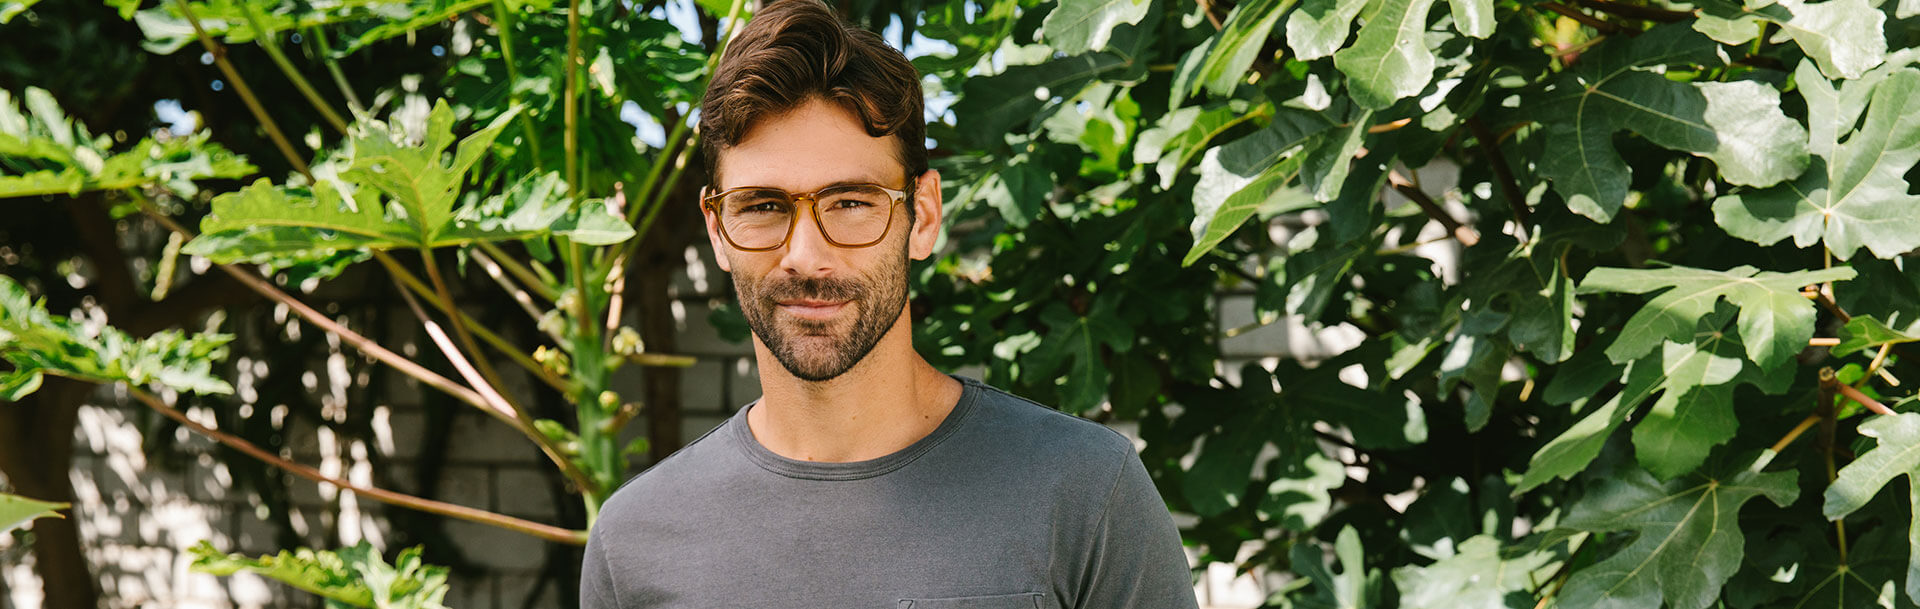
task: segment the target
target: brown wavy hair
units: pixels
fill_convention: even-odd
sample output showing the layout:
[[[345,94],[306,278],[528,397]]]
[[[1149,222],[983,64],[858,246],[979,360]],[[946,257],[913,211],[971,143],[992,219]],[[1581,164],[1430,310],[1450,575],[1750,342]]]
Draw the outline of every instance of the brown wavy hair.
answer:
[[[718,183],[718,152],[737,144],[758,119],[780,115],[815,97],[840,104],[862,122],[871,137],[893,136],[908,179],[928,171],[923,98],[918,73],[906,57],[875,34],[843,23],[820,0],[785,0],[771,3],[754,15],[726,49],[704,95],[699,123],[703,153],[711,181]]]

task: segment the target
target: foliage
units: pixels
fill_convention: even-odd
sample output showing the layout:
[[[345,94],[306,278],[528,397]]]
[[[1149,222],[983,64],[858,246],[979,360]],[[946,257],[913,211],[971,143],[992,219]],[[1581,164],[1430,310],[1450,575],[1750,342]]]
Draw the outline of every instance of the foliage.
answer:
[[[948,112],[928,126],[947,201],[943,255],[915,272],[916,343],[942,368],[980,367],[992,383],[1072,412],[1137,428],[1144,458],[1170,508],[1196,517],[1183,533],[1203,559],[1284,576],[1269,606],[1705,607],[1915,605],[1913,501],[1889,482],[1914,470],[1914,414],[1872,415],[1865,401],[1901,399],[1920,305],[1920,276],[1904,258],[1920,241],[1911,175],[1920,159],[1920,111],[1904,103],[1920,87],[1914,2],[1549,1],[1319,0],[944,0],[927,3],[840,3],[854,20],[873,27],[904,13],[900,29],[953,47],[915,60]],[[572,469],[589,516],[627,474],[617,431],[634,415],[608,375],[634,355],[605,323],[635,249],[669,201],[686,198],[692,108],[722,40],[717,26],[690,40],[643,4],[386,0],[329,5],[242,0],[110,3],[160,56],[186,49],[197,17],[212,41],[277,47],[297,33],[312,46],[302,64],[312,72],[421,34],[447,42],[427,81],[395,78],[338,133],[311,127],[312,176],[269,171],[251,185],[219,186],[186,253],[282,268],[379,260],[399,284],[408,278],[389,250],[417,250],[431,275],[434,249],[498,259],[547,343],[514,360],[559,393],[567,411],[535,417],[487,390],[498,383],[460,317],[442,346],[473,397]],[[97,191],[131,199],[200,187],[171,177],[236,178],[254,171],[194,135],[117,152],[26,92],[24,111],[0,103],[0,165],[22,194]],[[108,363],[135,350],[50,316],[13,288],[7,304],[10,395],[24,395],[38,370],[143,384]],[[637,142],[619,116],[628,101],[665,133],[662,146]],[[289,561],[365,581],[345,553]],[[445,311],[455,304],[436,277],[413,292]],[[85,369],[31,357],[80,344]],[[699,1],[708,24],[748,4]],[[153,169],[154,149],[199,169]],[[5,17],[43,10],[30,2],[0,6]]]
[[[303,548],[255,558],[220,552],[206,541],[190,548],[192,570],[222,576],[244,571],[263,575],[326,598],[328,608],[360,607],[374,609],[446,609],[441,600],[448,591],[448,568],[422,564],[420,547],[402,550],[390,565],[366,542],[332,551]]]
[[[68,504],[63,503],[39,501],[6,493],[0,493],[0,534],[5,534],[38,518],[62,517],[56,510],[68,508]]]
[[[16,401],[38,389],[44,375],[51,374],[99,383],[126,383],[136,387],[156,385],[183,392],[232,394],[232,385],[211,373],[213,365],[224,358],[233,335],[205,332],[189,335],[177,330],[165,330],[138,340],[111,326],[85,323],[49,314],[43,302],[32,298],[24,287],[9,277],[0,276],[0,356],[15,367],[0,377],[0,400]]]
[[[192,180],[211,178],[235,178],[254,173],[254,167],[217,144],[209,143],[204,133],[159,141],[146,137],[125,152],[112,152],[112,137],[93,135],[66,116],[46,90],[29,87],[18,102],[8,91],[0,91],[0,198],[61,194],[72,196],[84,191],[124,189],[155,182],[187,195],[197,192]]]
[[[1161,2],[1137,22],[1116,3],[1068,0],[1046,4],[976,1],[978,21],[921,30],[956,46],[955,58],[997,49],[1005,63],[933,71],[943,91],[959,91],[951,119],[929,129],[945,151],[950,252],[916,276],[927,317],[916,339],[942,366],[982,366],[991,382],[1088,417],[1137,425],[1146,462],[1172,509],[1199,517],[1184,533],[1203,558],[1298,577],[1267,599],[1271,606],[1574,607],[1913,605],[1897,566],[1920,545],[1887,542],[1885,530],[1908,527],[1912,506],[1887,481],[1911,468],[1906,416],[1873,416],[1857,399],[1901,398],[1920,297],[1903,255],[1920,244],[1911,191],[1917,112],[1903,103],[1915,81],[1915,23],[1892,2],[1732,3],[1349,0]],[[1104,39],[1086,31],[1089,15],[1113,29]],[[1880,446],[1845,451],[1855,432]],[[1296,359],[1258,359],[1277,348]]]

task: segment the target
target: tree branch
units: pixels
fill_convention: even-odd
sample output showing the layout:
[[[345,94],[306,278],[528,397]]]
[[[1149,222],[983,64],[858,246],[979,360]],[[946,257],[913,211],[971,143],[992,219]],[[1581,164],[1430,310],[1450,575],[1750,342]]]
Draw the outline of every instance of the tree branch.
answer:
[[[1392,187],[1417,205],[1432,219],[1438,222],[1463,245],[1470,247],[1478,243],[1479,235],[1471,228],[1463,225],[1449,214],[1432,198],[1395,169],[1389,172],[1389,182]]]
[[[485,409],[491,408],[477,393],[427,369],[416,362],[396,354],[375,342],[330,319],[276,287],[272,283],[237,265],[231,264],[216,264],[218,268],[257,293],[285,306],[301,318],[338,337],[343,341],[376,360],[468,404]],[[154,208],[149,201],[135,193],[136,200],[140,202],[143,211],[168,228],[191,238],[194,234]]]
[[[1539,7],[1565,16],[1585,25],[1592,27],[1604,34],[1616,34],[1639,31],[1637,29],[1605,21],[1587,14],[1568,6],[1551,1],[1535,4]]]
[[[1474,136],[1483,154],[1487,156],[1489,162],[1507,200],[1524,240],[1526,235],[1530,235],[1530,210],[1527,206],[1524,192],[1519,187],[1512,171],[1498,145],[1498,139],[1485,124],[1476,117],[1466,120],[1466,125]]]
[[[331,484],[377,501],[515,531],[550,541],[575,545],[585,545],[587,531],[571,530],[473,508],[357,484],[327,475],[311,467],[282,458],[243,439],[202,425],[143,389],[128,385],[129,392],[137,399],[156,411],[190,429],[215,440],[222,444],[300,477],[317,482]]]

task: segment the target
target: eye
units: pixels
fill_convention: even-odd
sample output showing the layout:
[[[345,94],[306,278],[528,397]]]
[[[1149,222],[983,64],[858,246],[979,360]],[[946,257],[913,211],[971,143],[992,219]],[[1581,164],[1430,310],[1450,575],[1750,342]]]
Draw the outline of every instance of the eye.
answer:
[[[764,213],[778,213],[783,211],[778,203],[772,202],[764,202],[747,206],[737,210],[737,213],[749,214]]]

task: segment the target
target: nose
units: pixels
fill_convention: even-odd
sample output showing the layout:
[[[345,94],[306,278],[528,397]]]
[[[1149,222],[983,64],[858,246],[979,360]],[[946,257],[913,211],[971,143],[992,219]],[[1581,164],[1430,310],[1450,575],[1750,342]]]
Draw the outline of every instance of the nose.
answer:
[[[796,201],[795,225],[781,258],[781,269],[787,273],[803,276],[824,276],[832,273],[837,264],[836,258],[839,249],[827,241],[815,218],[805,216],[818,214],[815,203],[810,199]]]

